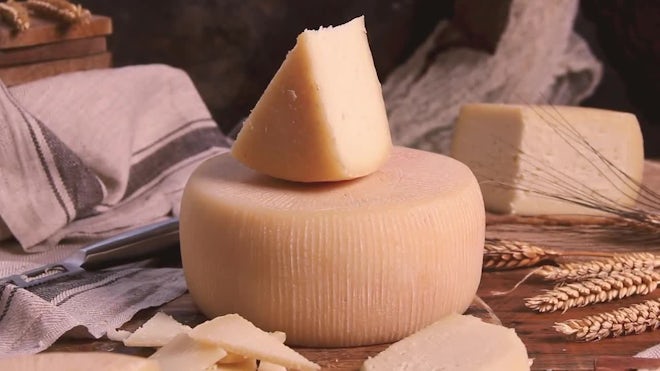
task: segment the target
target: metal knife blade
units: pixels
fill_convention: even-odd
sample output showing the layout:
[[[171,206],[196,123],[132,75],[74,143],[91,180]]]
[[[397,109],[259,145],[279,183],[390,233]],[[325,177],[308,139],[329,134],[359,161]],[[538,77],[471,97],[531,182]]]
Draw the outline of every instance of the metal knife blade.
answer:
[[[56,279],[86,270],[91,270],[108,267],[131,261],[135,261],[154,256],[155,254],[179,244],[179,218],[169,218],[169,219],[133,229],[86,246],[77,251],[62,261],[46,265],[17,274],[0,278],[0,284],[8,282],[23,288],[43,284]]]

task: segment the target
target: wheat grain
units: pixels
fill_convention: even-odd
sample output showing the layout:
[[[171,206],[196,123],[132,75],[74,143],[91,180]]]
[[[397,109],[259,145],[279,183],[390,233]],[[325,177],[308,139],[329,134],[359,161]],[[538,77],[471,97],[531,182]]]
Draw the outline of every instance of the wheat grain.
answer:
[[[22,4],[11,0],[5,3],[0,3],[0,18],[1,18],[12,27],[12,29],[19,32],[27,30],[30,26],[29,17],[27,10]]]
[[[634,334],[638,334],[647,331],[653,331],[660,328],[660,299],[648,300],[642,303],[620,308],[613,311],[596,314],[579,319],[572,319],[557,323],[553,326],[555,330],[565,335],[574,340],[581,341],[595,341],[609,337],[615,337]]]
[[[545,266],[534,273],[548,280],[557,281],[561,281],[565,280],[572,281],[596,277],[606,277],[612,272],[630,270],[635,270],[649,271],[660,265],[660,257],[650,253],[629,253],[625,254],[616,254],[611,258],[603,260],[594,260],[590,261],[561,264],[558,266]]]
[[[660,273],[652,271],[624,271],[622,272],[612,272],[606,277],[589,278],[585,280],[557,286],[551,290],[547,290],[542,294],[525,299],[525,304],[528,308],[541,312],[548,312],[560,310],[566,311],[570,308],[577,307],[619,299],[634,295],[645,295],[655,290],[660,280]]]
[[[544,260],[553,259],[561,255],[559,252],[548,249],[544,249],[540,247],[526,242],[493,238],[486,238],[484,246],[483,268],[488,269],[511,269],[534,266]]]
[[[90,12],[79,4],[73,4],[66,0],[27,0],[25,3],[28,8],[36,14],[45,18],[55,19],[55,20],[69,24],[80,22],[88,22],[91,15]]]

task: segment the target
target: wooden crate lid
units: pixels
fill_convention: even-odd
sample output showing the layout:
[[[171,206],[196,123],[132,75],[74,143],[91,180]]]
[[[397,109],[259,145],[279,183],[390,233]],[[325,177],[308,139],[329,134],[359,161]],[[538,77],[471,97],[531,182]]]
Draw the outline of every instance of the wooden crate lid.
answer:
[[[56,22],[33,16],[30,17],[30,28],[22,32],[15,32],[6,24],[0,22],[0,50],[52,43],[61,41],[107,35],[112,34],[112,23],[111,18],[104,16],[92,15],[88,23],[84,23],[74,24],[68,27],[64,28]]]

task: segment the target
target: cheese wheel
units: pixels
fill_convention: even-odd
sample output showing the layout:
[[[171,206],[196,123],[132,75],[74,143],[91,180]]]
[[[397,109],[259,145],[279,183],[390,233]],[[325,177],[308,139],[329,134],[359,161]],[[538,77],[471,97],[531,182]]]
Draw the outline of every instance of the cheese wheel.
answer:
[[[346,180],[367,175],[377,170],[386,160],[392,148],[390,132],[380,84],[373,62],[367,38],[363,17],[358,17],[343,25],[315,30],[307,30],[299,35],[295,47],[291,50],[245,122],[232,148],[232,154],[245,165],[265,174],[287,180],[307,182]]]
[[[90,370],[107,371],[160,371],[158,363],[152,360],[130,355],[106,352],[53,352],[51,353],[43,353],[32,355],[19,356],[0,360],[0,370],[7,371],[17,370],[24,371],[86,371]]]
[[[231,156],[224,154],[206,161],[192,175],[184,190],[180,219],[181,254],[189,291],[200,310],[209,317],[238,312],[263,330],[284,330],[289,344],[308,346],[351,346],[387,342],[399,339],[452,312],[462,313],[471,302],[480,281],[486,215],[477,180],[466,166],[446,156],[395,146],[389,160],[380,170],[368,176],[350,181],[306,184],[284,181],[260,174],[242,165]]]

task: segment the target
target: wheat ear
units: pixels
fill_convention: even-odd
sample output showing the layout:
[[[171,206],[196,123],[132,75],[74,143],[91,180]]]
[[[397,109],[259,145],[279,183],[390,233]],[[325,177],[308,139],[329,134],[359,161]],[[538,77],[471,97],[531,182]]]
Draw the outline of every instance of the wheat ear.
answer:
[[[607,277],[611,272],[631,270],[637,270],[648,271],[652,270],[660,265],[660,257],[650,253],[628,253],[624,254],[616,254],[607,259],[561,264],[557,266],[544,266],[534,273],[540,276],[547,280],[558,281],[562,281],[566,280],[571,281],[579,280],[596,277]]]
[[[483,268],[488,269],[512,269],[533,266],[544,260],[553,259],[562,255],[558,252],[553,250],[543,248],[526,242],[493,238],[486,238],[484,246]]]
[[[655,299],[625,307],[620,308],[613,311],[596,314],[579,319],[572,319],[561,322],[555,323],[554,327],[556,331],[566,335],[574,340],[581,341],[595,341],[609,337],[615,337],[634,334],[638,334],[647,331],[653,331],[660,328],[660,299]]]
[[[88,9],[84,9],[80,4],[73,4],[66,0],[27,0],[25,3],[28,8],[36,14],[45,18],[55,19],[55,20],[69,24],[80,22],[88,22],[91,15]]]
[[[660,280],[660,273],[652,271],[624,271],[622,272],[613,272],[605,277],[590,278],[585,280],[557,286],[553,289],[547,290],[542,294],[525,299],[525,304],[528,308],[541,312],[548,312],[560,310],[565,311],[570,308],[577,307],[619,299],[634,295],[645,295],[655,290]]]
[[[1,18],[12,27],[12,29],[18,32],[27,30],[30,26],[29,17],[27,10],[22,4],[11,0],[5,3],[0,3],[0,18]]]

